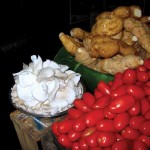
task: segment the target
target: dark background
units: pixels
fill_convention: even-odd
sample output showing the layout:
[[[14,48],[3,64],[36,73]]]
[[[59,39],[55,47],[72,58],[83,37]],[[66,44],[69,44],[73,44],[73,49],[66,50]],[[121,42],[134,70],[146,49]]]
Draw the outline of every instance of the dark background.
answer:
[[[110,11],[116,7],[122,5],[133,5],[135,4],[141,6],[143,11],[143,15],[149,15],[148,0],[131,0],[129,1],[125,0],[119,1],[121,0],[59,0],[49,1],[41,0],[43,1],[31,0],[3,0],[1,6],[1,27],[0,25],[1,30],[0,37],[1,35],[0,60],[0,67],[1,71],[0,76],[1,81],[0,84],[1,95],[0,106],[0,113],[1,121],[0,126],[1,132],[1,147],[5,147],[5,149],[11,148],[17,150],[21,149],[15,130],[9,116],[9,114],[15,110],[10,101],[9,96],[10,89],[13,84],[13,80],[12,73],[19,72],[22,68],[23,63],[27,64],[31,62],[30,55],[40,55],[43,60],[48,59],[52,59],[58,51],[62,46],[62,45],[58,37],[59,33],[62,32],[69,34],[70,29],[74,27],[80,27],[86,30],[90,30],[91,25],[94,23],[94,19],[97,14],[106,10]],[[7,143],[9,144],[5,144],[4,141]]]

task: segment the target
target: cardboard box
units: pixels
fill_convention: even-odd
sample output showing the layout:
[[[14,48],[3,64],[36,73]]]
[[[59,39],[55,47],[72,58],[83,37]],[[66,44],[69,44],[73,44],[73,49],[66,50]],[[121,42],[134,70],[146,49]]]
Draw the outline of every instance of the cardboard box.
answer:
[[[55,145],[53,141],[53,137],[50,128],[51,124],[55,121],[63,120],[61,119],[64,118],[65,115],[59,116],[60,117],[48,118],[39,118],[31,116],[28,115],[23,113],[18,110],[14,111],[15,112],[10,113],[10,118],[12,121],[18,137],[20,143],[22,148],[22,150],[58,150],[57,146]]]

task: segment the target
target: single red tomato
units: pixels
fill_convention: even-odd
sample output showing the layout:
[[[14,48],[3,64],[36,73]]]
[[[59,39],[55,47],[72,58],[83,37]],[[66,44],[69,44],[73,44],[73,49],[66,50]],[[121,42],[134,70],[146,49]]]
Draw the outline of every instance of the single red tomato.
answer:
[[[141,133],[137,130],[134,129],[129,126],[125,127],[121,132],[121,136],[122,135],[124,139],[130,140],[134,140],[138,138],[139,137]]]
[[[80,150],[79,143],[80,142],[73,142],[72,145],[71,150]]]
[[[109,119],[105,119],[98,121],[98,123],[96,125],[97,129],[100,131],[110,131],[115,132],[116,131],[114,127],[114,123],[113,120]]]
[[[108,106],[108,110],[113,113],[120,113],[124,112],[128,110],[134,106],[136,102],[136,100],[132,95],[126,94],[127,95],[120,96],[112,100]]]
[[[97,130],[96,126],[90,126],[92,127],[87,127],[83,130],[85,131],[82,131],[82,133],[81,137],[85,137],[90,135],[96,131]]]
[[[90,135],[85,137],[85,140],[87,144],[90,148],[93,148],[98,146],[97,141],[97,137],[99,133],[100,132],[95,131],[94,133],[90,134]]]
[[[86,112],[91,111],[91,110],[85,102],[81,99],[75,99],[73,103],[76,108],[84,112]]]
[[[117,141],[124,140],[124,139],[121,134],[116,132],[115,135],[117,139]]]
[[[133,141],[133,143],[132,150],[148,150],[148,148],[145,143],[139,140],[137,140]]]
[[[142,65],[139,65],[136,69],[136,70],[143,71],[147,71],[147,70],[146,66]]]
[[[89,112],[86,113],[84,117],[84,124],[87,126],[92,126],[96,125],[98,121],[104,119],[104,109],[97,109],[93,110]]]
[[[104,110],[104,116],[108,119],[113,119],[116,115],[116,113],[113,113],[108,110],[108,107],[105,107]]]
[[[149,80],[149,76],[147,72],[143,71],[136,70],[137,78],[138,82],[139,81],[145,82]]]
[[[134,84],[136,81],[136,74],[135,70],[129,68],[127,69],[123,72],[123,83],[126,84]]]
[[[149,109],[150,111],[150,103],[148,99],[146,98],[144,98],[140,100],[141,104],[140,102],[141,106],[141,114],[144,115]]]
[[[78,132],[72,129],[72,130],[69,131],[67,135],[69,140],[73,142],[77,141],[81,136],[82,132]]]
[[[53,133],[56,137],[60,135],[60,132],[58,130],[58,126],[59,122],[53,122],[51,126],[51,129]]]
[[[143,89],[139,86],[133,84],[129,84],[127,85],[126,86],[126,90],[127,94],[129,94],[133,96],[138,99],[141,99],[145,97],[145,93]]]
[[[123,84],[123,82],[122,78],[114,78],[114,79],[111,86],[111,91],[114,90],[120,86],[124,85]]]
[[[72,108],[74,107],[68,109],[68,117],[69,115],[72,119],[76,119],[83,115],[84,112],[76,108]]]
[[[71,148],[72,146],[72,142],[70,141],[69,140],[66,134],[60,134],[58,137],[58,141],[63,147],[67,148]]]
[[[100,91],[104,94],[106,95],[110,95],[110,90],[111,92],[110,87],[106,82],[102,80],[102,81],[99,82],[97,86]]]
[[[97,142],[100,147],[108,147],[113,145],[116,141],[116,137],[114,133],[109,131],[103,131],[99,133],[97,137]]]
[[[82,116],[79,118],[75,119],[73,123],[72,128],[73,129],[78,132],[83,131],[86,127],[84,120],[84,117]]]
[[[141,122],[142,124],[145,120],[145,118],[141,115],[137,115],[139,116],[134,116],[130,119],[129,124],[132,128],[138,130],[141,125]]]
[[[114,127],[117,131],[120,131],[124,129],[128,124],[130,119],[130,115],[126,112],[122,113],[120,113],[116,115],[113,121]]]
[[[83,101],[89,106],[87,107],[91,107],[94,103],[96,99],[95,99],[94,95],[89,92],[84,92],[82,96]]]
[[[128,112],[131,116],[135,116],[139,114],[140,114],[141,108],[140,100],[137,100],[134,106],[129,109]]]
[[[145,135],[142,135],[138,137],[138,140],[140,140],[146,144],[149,149],[150,147],[150,137]]]
[[[87,144],[85,140],[85,138],[80,138],[79,141],[79,148],[82,150],[89,150],[89,146]]]
[[[129,149],[128,144],[126,140],[122,140],[115,142],[112,146],[112,150],[128,150]]]
[[[112,99],[116,98],[120,96],[122,96],[126,94],[126,85],[122,85],[116,88],[116,89],[111,91],[110,95]]]
[[[94,91],[94,95],[96,99],[97,99],[103,96],[104,94],[97,88],[95,88]]]
[[[105,108],[109,103],[111,99],[109,95],[105,95],[101,97],[95,100],[97,101],[92,105],[92,109]]]
[[[150,136],[150,120],[148,120],[143,122],[142,122],[139,128],[140,132],[145,135]]]

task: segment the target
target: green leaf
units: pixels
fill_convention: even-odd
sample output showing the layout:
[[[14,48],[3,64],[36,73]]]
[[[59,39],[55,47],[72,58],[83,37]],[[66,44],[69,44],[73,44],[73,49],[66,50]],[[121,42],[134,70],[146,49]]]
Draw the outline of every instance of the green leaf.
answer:
[[[81,79],[83,82],[86,88],[86,92],[87,91],[93,92],[95,88],[96,88],[98,83],[103,80],[104,81],[107,83],[115,78],[113,77],[115,76],[108,74],[104,74],[93,70],[85,66],[80,63],[75,61],[74,57],[67,52],[63,46],[59,51],[54,58],[54,61],[60,64],[63,64],[68,66],[69,68],[70,69],[76,72],[81,74]]]

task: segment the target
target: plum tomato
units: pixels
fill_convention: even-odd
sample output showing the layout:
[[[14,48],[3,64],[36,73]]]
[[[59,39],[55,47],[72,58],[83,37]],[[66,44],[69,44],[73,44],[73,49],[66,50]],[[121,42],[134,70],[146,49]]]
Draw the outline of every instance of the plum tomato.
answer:
[[[120,113],[124,112],[128,110],[134,106],[136,102],[136,100],[132,95],[126,94],[127,95],[120,96],[112,100],[108,106],[108,110],[113,113]]]
[[[139,140],[135,140],[134,142],[133,140],[132,150],[148,150],[148,148],[145,143]]]
[[[139,128],[140,132],[145,135],[150,136],[150,120],[148,120],[143,122],[142,122]]]
[[[87,126],[92,126],[96,125],[98,121],[104,119],[104,109],[96,109],[94,110],[93,110],[89,112],[87,112],[83,118],[84,118],[83,121],[84,119],[84,124]]]
[[[59,122],[55,121],[57,122],[53,122],[51,126],[51,129],[53,133],[56,137],[60,135],[60,132],[58,130],[58,126]]]
[[[73,142],[72,145],[71,150],[80,150],[79,146],[79,142]]]
[[[138,137],[138,140],[140,140],[146,144],[149,149],[150,147],[150,140],[149,136],[143,135],[142,135]]]
[[[116,141],[116,137],[114,133],[109,131],[103,131],[99,133],[97,137],[97,142],[100,147],[108,147],[113,145]]]
[[[148,110],[144,115],[144,117],[145,119],[150,120],[150,110]]]
[[[130,140],[134,140],[138,138],[141,134],[139,131],[134,129],[129,126],[125,127],[121,132],[121,136],[122,135],[124,139]]]
[[[102,81],[99,82],[97,86],[100,91],[104,94],[106,95],[110,95],[110,90],[111,92],[110,87],[106,82],[102,80]]]
[[[116,113],[113,113],[108,110],[108,107],[105,107],[104,110],[104,116],[108,119],[113,119],[116,115]]]
[[[149,109],[150,111],[150,102],[149,101],[146,97],[140,100],[141,104],[141,114],[144,115]]]
[[[78,140],[81,136],[82,132],[80,132],[74,131],[73,129],[69,131],[67,135],[69,140],[73,142]]]
[[[79,141],[79,148],[82,150],[89,150],[89,145],[88,147],[86,140],[85,142],[85,138],[80,138]]]
[[[124,85],[125,84],[134,84],[136,81],[136,74],[135,70],[129,68],[127,69],[123,72],[123,77],[122,77]]]
[[[76,108],[72,108],[74,107],[68,109],[68,117],[69,115],[72,119],[76,119],[80,117],[84,112]]]
[[[112,146],[112,150],[128,150],[129,149],[128,144],[126,140],[122,140],[115,142]]]
[[[111,86],[111,91],[114,90],[120,86],[123,85],[123,80],[120,78],[115,78],[113,81],[112,85]]]
[[[69,140],[66,134],[60,134],[57,139],[60,144],[64,147],[67,148],[71,148],[72,146],[72,142],[70,141]]]
[[[103,96],[104,94],[97,88],[95,88],[94,91],[94,95],[96,99],[97,99]]]
[[[149,80],[149,76],[147,72],[143,71],[136,70],[137,74],[137,80],[140,81],[145,82]]]
[[[118,131],[120,131],[124,129],[128,124],[130,119],[130,115],[126,112],[122,113],[120,113],[116,115],[113,122],[114,126],[114,128]]]
[[[83,130],[85,131],[82,131],[82,133],[81,137],[85,137],[90,135],[96,131],[97,130],[96,126],[90,126],[92,127],[87,127]]]

